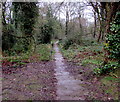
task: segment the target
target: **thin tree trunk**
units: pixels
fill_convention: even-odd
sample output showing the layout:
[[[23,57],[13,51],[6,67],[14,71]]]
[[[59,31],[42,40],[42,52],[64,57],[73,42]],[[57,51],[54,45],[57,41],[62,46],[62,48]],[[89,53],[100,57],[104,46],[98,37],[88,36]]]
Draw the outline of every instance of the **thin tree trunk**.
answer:
[[[83,33],[83,30],[81,22],[81,15],[79,13],[79,25],[81,33]]]
[[[2,4],[2,20],[3,18],[2,23],[4,25],[6,25],[5,15],[6,7],[5,6],[6,2],[5,2],[3,3]]]
[[[96,12],[94,12],[94,20],[95,18],[94,25],[94,32],[93,36],[95,39],[96,35],[96,31],[97,23]]]
[[[66,11],[66,27],[65,34],[67,38],[68,33],[68,29],[69,17],[68,11]]]
[[[98,19],[100,24],[99,35],[97,41],[98,43],[100,41],[102,30],[102,21],[101,23],[99,12],[98,15]]]
[[[100,42],[101,35],[102,31],[101,24],[100,26],[99,35],[97,41],[98,42]]]
[[[79,13],[79,17],[78,20],[79,18],[79,23],[80,31],[79,35],[80,39],[79,37],[80,40],[80,44],[82,41],[82,35],[84,35],[83,32],[83,28],[81,22],[81,15]]]

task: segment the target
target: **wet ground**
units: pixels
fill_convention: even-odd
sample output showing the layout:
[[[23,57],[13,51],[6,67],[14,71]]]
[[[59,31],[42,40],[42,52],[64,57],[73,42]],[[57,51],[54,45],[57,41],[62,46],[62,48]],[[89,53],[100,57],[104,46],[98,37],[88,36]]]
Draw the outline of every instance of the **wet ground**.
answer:
[[[57,98],[55,99],[60,100],[85,100],[85,95],[89,94],[88,93],[88,92],[85,88],[80,85],[84,83],[83,82],[82,80],[78,80],[76,79],[72,76],[70,74],[67,70],[66,72],[66,67],[67,67],[64,62],[64,60],[61,53],[60,54],[59,49],[57,45],[55,45],[54,47],[55,53],[56,51],[55,55],[55,59],[56,67],[55,72],[57,73],[55,73],[57,81],[58,81],[57,86]]]
[[[55,73],[54,70],[55,68],[54,61],[49,61],[47,62],[42,62],[32,63],[28,63],[26,67],[21,68],[21,70],[17,70],[17,71],[11,74],[9,74],[3,73],[2,78],[3,76],[2,85],[2,99],[5,100],[54,100],[56,97],[56,81],[54,73]]]
[[[89,67],[78,66],[72,62],[69,62],[65,59],[63,57],[59,49],[57,44],[55,44],[54,49],[56,53],[55,54],[55,60],[56,66],[55,73],[57,81],[58,81],[57,86],[57,100],[86,100],[86,102],[89,102],[89,100],[98,100],[107,101],[111,100],[113,101],[114,99],[110,94],[106,93],[105,92],[107,88],[107,87],[102,84],[99,80],[100,80],[98,76],[97,78],[93,73],[92,69]]]
[[[83,87],[84,87],[88,94],[83,96],[85,97],[85,100],[89,102],[89,100],[108,101],[112,99],[114,99],[110,94],[106,93],[105,92],[107,88],[105,85],[100,82],[100,78],[95,76],[91,70],[90,67],[77,66],[73,63],[71,62],[67,62],[69,61],[65,60],[65,64],[67,65],[66,69],[70,74],[72,76],[77,80],[80,80],[84,82],[79,85]],[[111,101],[113,102],[113,100]]]
[[[112,99],[112,96],[109,95],[104,92],[106,87],[105,86],[101,86],[101,84],[99,81],[99,79],[94,76],[90,68],[89,67],[77,66],[73,64],[75,63],[69,62],[63,58],[62,54],[60,52],[57,44],[55,44],[54,47],[55,52],[54,59],[53,61],[44,61],[40,62],[28,63],[25,67],[21,68],[17,68],[20,70],[14,70],[14,73],[9,74],[3,72],[2,78],[3,76],[2,85],[2,99],[5,100],[87,100],[85,101],[92,100],[108,100]]]

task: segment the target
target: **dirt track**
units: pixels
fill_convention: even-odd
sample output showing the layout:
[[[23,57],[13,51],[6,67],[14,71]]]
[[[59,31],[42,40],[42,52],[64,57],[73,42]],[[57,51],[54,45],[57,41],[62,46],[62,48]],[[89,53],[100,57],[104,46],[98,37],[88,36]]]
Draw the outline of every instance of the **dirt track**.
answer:
[[[8,75],[3,73],[3,81],[2,86],[3,84],[2,90],[3,96],[3,100],[54,100],[56,96],[56,80],[54,74],[54,70],[55,66],[52,60],[48,62],[44,62],[32,63],[27,64],[27,67],[21,68],[22,69],[12,74]]]
[[[25,67],[19,68],[16,70],[13,69],[15,68],[9,69],[14,71],[12,72],[15,72],[10,74],[6,73],[7,69],[3,71],[2,92],[3,100],[87,100],[85,101],[90,100],[96,99],[99,100],[106,100],[111,99],[113,98],[109,95],[104,93],[105,87],[106,86],[101,86],[101,84],[93,75],[93,74],[89,68],[86,68],[81,66],[77,66],[75,65],[71,62],[69,62],[63,58],[61,52],[60,54],[59,49],[56,44],[54,47],[55,52],[54,60],[52,61],[45,61],[34,63],[28,63]]]

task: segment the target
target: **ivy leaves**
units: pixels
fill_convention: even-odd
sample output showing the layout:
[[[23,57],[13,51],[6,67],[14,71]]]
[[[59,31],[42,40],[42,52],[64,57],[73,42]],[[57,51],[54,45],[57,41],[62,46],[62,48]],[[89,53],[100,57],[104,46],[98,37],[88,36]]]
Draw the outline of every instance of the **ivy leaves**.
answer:
[[[112,63],[112,62],[105,64],[107,65],[102,66],[99,68],[95,68],[94,70],[95,74],[105,74],[105,73],[114,71],[115,69],[120,67],[120,11],[118,14],[117,12],[116,18],[113,23],[109,23],[111,24],[110,32],[106,35],[106,39],[107,43],[104,44],[104,47],[107,51],[109,53],[108,58],[116,60],[115,63]]]
[[[110,52],[110,55],[108,57],[112,59],[116,59],[119,60],[120,58],[120,22],[119,24],[120,18],[117,16],[120,16],[120,13],[116,13],[119,15],[117,15],[115,20],[112,24],[111,22],[111,29],[110,27],[111,33],[107,34],[106,38],[107,42],[104,47],[104,48]]]
[[[12,4],[13,10],[13,14],[14,18],[13,19],[15,35],[21,36],[25,38],[26,39],[21,38],[21,39],[16,40],[17,45],[20,45],[24,47],[20,50],[20,52],[23,48],[26,51],[31,49],[32,48],[31,45],[32,45],[31,42],[33,42],[34,38],[33,39],[34,32],[33,34],[35,24],[38,16],[39,14],[39,10],[37,4],[37,2],[13,2]],[[15,49],[17,49],[16,47]]]

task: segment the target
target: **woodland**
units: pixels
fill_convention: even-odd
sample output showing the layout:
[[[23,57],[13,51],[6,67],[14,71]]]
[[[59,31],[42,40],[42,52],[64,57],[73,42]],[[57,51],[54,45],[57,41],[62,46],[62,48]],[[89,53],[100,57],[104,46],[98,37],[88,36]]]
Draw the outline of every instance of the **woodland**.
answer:
[[[99,83],[105,87],[104,92],[108,97],[104,95],[99,99],[98,96],[94,96],[97,94],[90,94],[90,96],[87,100],[100,100],[105,97],[108,99],[119,100],[120,96],[119,94],[120,88],[119,89],[120,75],[120,14],[120,2],[94,2],[86,0],[82,2],[20,2],[16,2],[13,0],[13,2],[1,2],[1,9],[2,7],[1,16],[1,24],[0,28],[2,29],[1,42],[2,45],[0,49],[1,56],[0,57],[2,68],[2,72],[3,76],[1,80],[3,81],[3,100],[12,100],[12,98],[15,100],[34,100],[38,98],[38,100],[54,100],[57,95],[51,95],[48,90],[40,96],[33,91],[35,97],[28,96],[30,98],[22,97],[19,98],[13,94],[13,96],[10,96],[11,93],[6,91],[4,87],[9,86],[10,82],[10,78],[17,80],[17,78],[22,81],[22,75],[17,76],[17,74],[24,72],[24,70],[28,73],[33,77],[41,73],[38,77],[44,77],[42,80],[47,77],[45,75],[41,76],[42,74],[42,70],[46,70],[47,76],[51,78],[45,81],[41,81],[39,88],[42,83],[49,86],[54,88],[54,86],[50,86],[50,83],[57,83],[57,81],[53,81],[54,73],[53,69],[55,68],[54,63],[54,56],[56,52],[53,48],[54,46],[58,46],[63,57],[66,63],[72,63],[71,66],[79,66],[78,71],[79,74],[83,73],[80,68],[84,67],[83,68],[85,72],[84,76],[88,78],[89,81],[96,82],[91,84],[91,86],[97,86]],[[40,65],[41,71],[33,76],[30,73],[34,72],[34,68],[30,70],[27,66],[31,66],[32,68],[31,62],[36,67]],[[19,87],[22,90],[20,85],[25,84],[23,83],[18,84],[16,81],[15,85]],[[54,93],[56,93],[57,89],[54,89]],[[33,80],[37,83],[37,79]],[[88,67],[88,70],[84,69]],[[97,89],[101,89],[99,86]],[[24,93],[28,93],[25,90]]]

